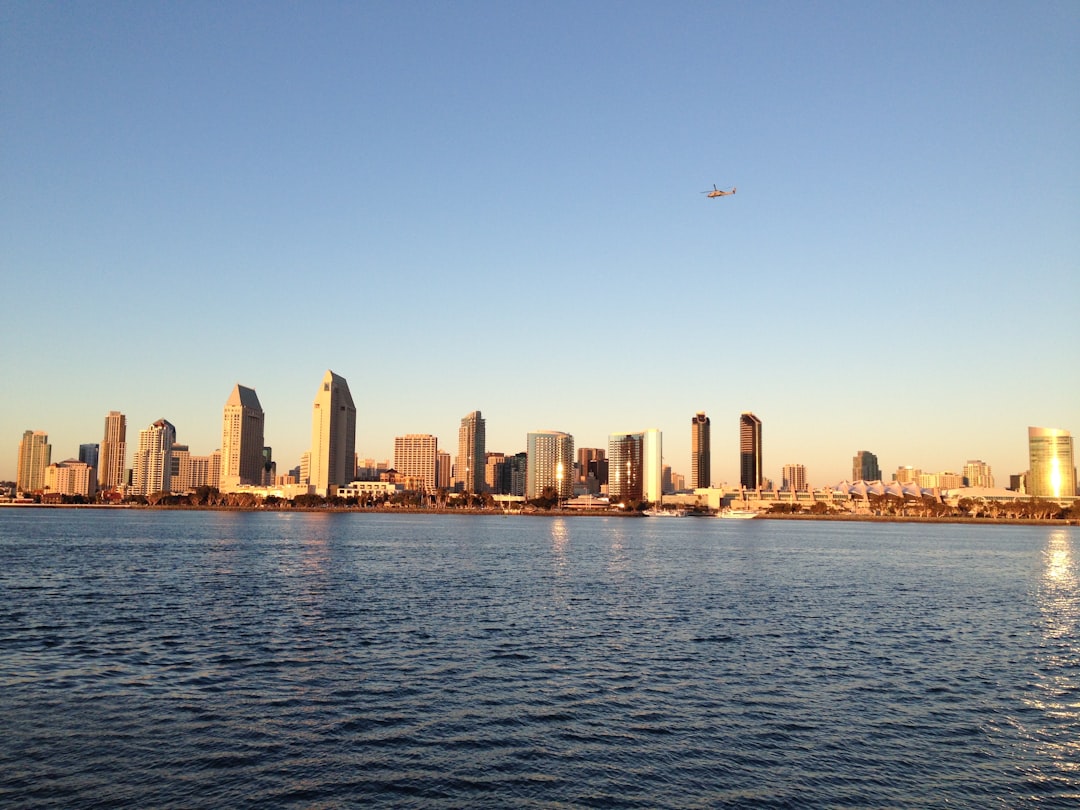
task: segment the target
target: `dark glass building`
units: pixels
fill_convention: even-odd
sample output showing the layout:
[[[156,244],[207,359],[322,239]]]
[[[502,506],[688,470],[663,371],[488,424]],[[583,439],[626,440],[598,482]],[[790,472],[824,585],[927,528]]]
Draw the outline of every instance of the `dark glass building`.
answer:
[[[743,412],[740,417],[740,483],[742,487],[749,489],[759,489],[763,483],[762,444],[762,421],[751,412]]]

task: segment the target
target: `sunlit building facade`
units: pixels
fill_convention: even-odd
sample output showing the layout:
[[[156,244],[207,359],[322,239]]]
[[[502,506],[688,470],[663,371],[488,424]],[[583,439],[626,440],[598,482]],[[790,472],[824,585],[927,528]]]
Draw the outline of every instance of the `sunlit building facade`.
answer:
[[[423,492],[432,493],[437,489],[437,458],[438,454],[437,437],[430,434],[406,434],[408,435],[395,437],[394,468],[398,474],[419,484],[418,489]]]
[[[789,492],[805,492],[809,490],[805,466],[801,464],[787,464],[782,466],[782,481],[781,490]]]
[[[347,381],[328,369],[319,387],[313,404],[312,437],[309,459],[309,482],[314,488],[315,494],[325,497],[331,494],[331,489],[350,483],[354,476],[356,463],[355,452],[356,410]]]
[[[607,456],[608,466],[608,494],[612,503],[621,502],[640,501],[644,499],[643,464],[644,434],[640,433],[610,434]]]
[[[58,463],[49,465],[45,472],[45,491],[50,494],[90,496],[95,492],[95,482],[94,469],[86,463],[72,458]]]
[[[968,460],[963,468],[963,486],[969,487],[986,488],[990,489],[994,488],[994,479],[990,465],[980,460]]]
[[[175,427],[165,419],[159,419],[146,429],[140,431],[138,449],[134,456],[132,472],[132,494],[146,496],[162,492],[171,492],[171,455],[176,436]]]
[[[223,419],[221,456],[220,491],[231,492],[242,486],[264,485],[264,429],[265,417],[256,393],[253,389],[237,384],[232,391],[224,407]]]
[[[105,418],[104,436],[99,451],[98,485],[102,489],[112,489],[122,486],[126,479],[126,415],[117,411],[110,411]]]
[[[39,492],[44,490],[46,469],[51,461],[51,446],[48,442],[47,432],[26,430],[19,445],[18,456],[17,479],[16,484],[18,492],[25,493]]]
[[[462,418],[459,430],[459,445],[454,474],[460,491],[476,494],[484,492],[486,464],[486,424],[479,410],[470,413]]]
[[[759,489],[763,484],[762,421],[751,412],[745,412],[740,415],[740,485],[747,489]]]
[[[710,420],[704,412],[699,412],[692,418],[691,429],[691,489],[710,487],[711,479],[711,453]]]
[[[1029,447],[1029,467],[1026,484],[1028,494],[1035,497],[1054,498],[1076,495],[1076,473],[1071,434],[1067,430],[1039,427],[1028,427]]]
[[[541,497],[545,488],[551,487],[560,499],[567,499],[573,497],[574,487],[574,440],[570,434],[556,431],[536,431],[527,434],[526,465],[526,499],[533,499]]]

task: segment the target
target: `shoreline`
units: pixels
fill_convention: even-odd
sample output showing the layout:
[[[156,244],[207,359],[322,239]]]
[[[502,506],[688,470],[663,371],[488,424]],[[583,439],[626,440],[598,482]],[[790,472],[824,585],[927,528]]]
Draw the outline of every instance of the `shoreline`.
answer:
[[[438,515],[526,517],[647,518],[644,514],[621,512],[582,512],[567,510],[542,510],[526,512],[507,512],[489,509],[433,509],[349,507],[288,507],[284,508],[256,506],[155,506],[128,504],[70,504],[0,503],[0,508],[153,511],[248,512],[360,514]],[[895,516],[848,514],[817,515],[782,513],[761,513],[754,520],[859,522],[876,523],[916,523],[977,525],[1080,526],[1080,520],[1060,519],[965,517],[957,516],[926,517],[922,516]],[[688,515],[690,519],[716,519],[717,515]]]

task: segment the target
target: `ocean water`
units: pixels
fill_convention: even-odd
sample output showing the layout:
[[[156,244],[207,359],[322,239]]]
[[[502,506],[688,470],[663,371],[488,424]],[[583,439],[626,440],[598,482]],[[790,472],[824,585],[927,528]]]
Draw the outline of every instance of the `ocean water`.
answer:
[[[863,523],[298,513],[252,513],[2,509],[0,524],[0,805],[16,807],[670,807],[807,808],[867,807],[1080,808],[1080,532],[1076,528]]]

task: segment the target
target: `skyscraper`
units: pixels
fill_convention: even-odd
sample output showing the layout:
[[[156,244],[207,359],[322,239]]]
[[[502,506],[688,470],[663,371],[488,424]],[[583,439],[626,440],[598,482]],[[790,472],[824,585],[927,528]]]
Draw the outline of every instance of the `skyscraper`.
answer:
[[[643,473],[642,467],[644,437],[643,433],[610,434],[607,457],[608,465],[608,494],[612,503],[621,502],[640,501],[644,499]]]
[[[484,493],[486,437],[485,421],[478,409],[462,418],[459,430],[459,446],[455,469],[456,480],[461,484],[462,491],[470,493]]]
[[[645,431],[643,435],[643,453],[642,460],[643,482],[643,499],[652,503],[658,503],[662,500],[663,490],[662,434],[660,430],[653,428]]]
[[[876,455],[868,451],[858,451],[852,461],[852,481],[881,481],[881,474]]]
[[[133,462],[132,494],[147,496],[157,493],[171,491],[171,456],[176,437],[175,427],[165,419],[160,419],[139,433],[139,444]]]
[[[571,434],[555,431],[536,431],[527,434],[526,491],[526,498],[533,499],[541,497],[544,489],[550,487],[555,490],[559,499],[566,499],[573,496],[574,484],[573,460],[574,456],[574,442]]]
[[[36,431],[26,430],[19,445],[17,479],[16,483],[18,492],[29,493],[43,491],[45,484],[45,476],[46,468],[51,464],[51,447],[48,443],[48,435],[43,431]]]
[[[104,438],[100,445],[98,480],[100,489],[106,490],[122,486],[125,482],[126,452],[126,416],[118,411],[110,411],[105,418]]]
[[[1057,498],[1076,495],[1076,473],[1071,434],[1066,430],[1051,428],[1029,427],[1029,468],[1027,482],[1027,492],[1034,497]]]
[[[740,482],[742,487],[749,489],[759,489],[763,483],[762,444],[762,421],[751,412],[743,412],[740,417]]]
[[[250,388],[237,384],[232,391],[224,407],[221,454],[220,491],[231,492],[244,485],[257,486],[263,483],[264,455],[264,414],[255,391]]]
[[[709,487],[711,483],[711,453],[710,420],[704,412],[698,412],[692,419],[691,442],[691,489]]]
[[[329,496],[332,488],[350,483],[354,474],[355,455],[356,409],[346,380],[328,369],[316,394],[313,407],[312,438],[309,465],[309,481],[318,495]]]
[[[420,482],[419,491],[433,493],[437,487],[436,471],[438,450],[436,436],[428,434],[406,434],[408,435],[395,437],[394,468],[400,476]]]

